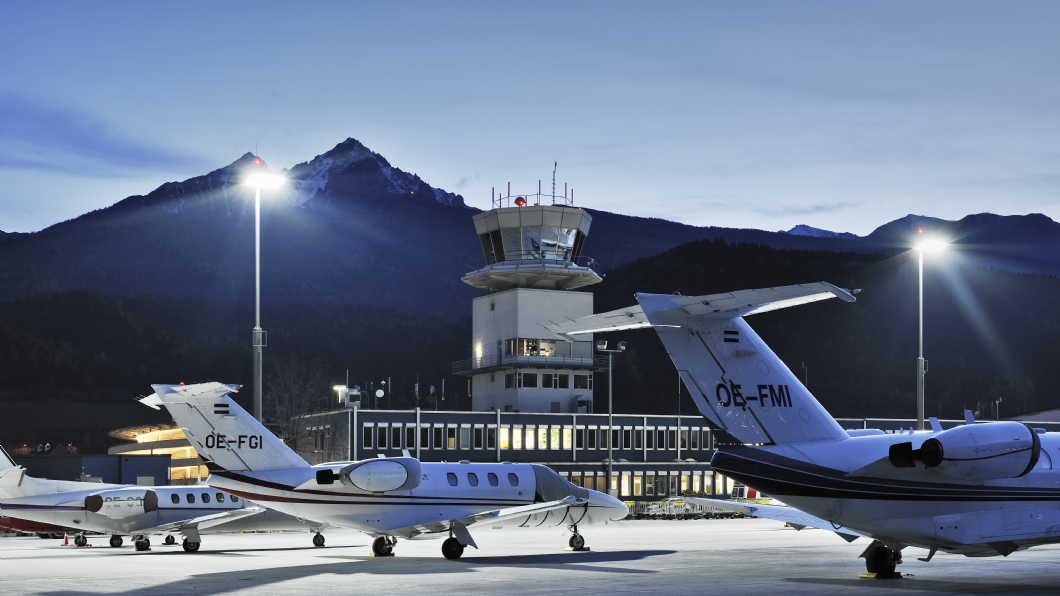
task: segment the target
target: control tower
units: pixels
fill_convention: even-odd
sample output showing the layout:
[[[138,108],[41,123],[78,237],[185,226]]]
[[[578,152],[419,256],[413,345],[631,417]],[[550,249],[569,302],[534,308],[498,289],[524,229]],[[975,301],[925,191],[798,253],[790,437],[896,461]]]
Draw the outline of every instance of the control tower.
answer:
[[[539,193],[512,195],[510,188],[506,196],[493,197],[493,209],[473,216],[484,255],[485,266],[462,277],[463,282],[490,292],[473,300],[472,358],[454,363],[453,373],[469,376],[472,381],[472,405],[474,410],[574,413],[592,413],[593,373],[607,368],[607,359],[593,356],[592,340],[567,342],[545,329],[548,324],[593,315],[593,293],[568,291],[603,281],[593,260],[581,254],[593,217],[573,204],[573,191],[560,196]]]

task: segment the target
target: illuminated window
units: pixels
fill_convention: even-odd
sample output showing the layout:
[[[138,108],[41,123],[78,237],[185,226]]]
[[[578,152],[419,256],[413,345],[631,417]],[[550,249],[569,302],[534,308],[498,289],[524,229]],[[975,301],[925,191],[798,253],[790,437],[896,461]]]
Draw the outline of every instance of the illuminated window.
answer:
[[[535,427],[531,426],[527,426],[525,430],[524,445],[526,450],[531,450],[535,449]]]
[[[538,427],[537,440],[537,447],[543,450],[551,448],[549,438],[549,430],[547,426],[543,426]]]
[[[572,428],[569,426],[564,426],[562,432],[563,449],[567,450],[571,448],[572,440]]]
[[[457,430],[455,426],[449,426],[447,429],[447,449],[456,449],[457,446],[456,441],[457,441],[456,432]]]
[[[516,426],[512,428],[512,450],[522,450],[523,432],[523,428],[520,426]]]
[[[455,473],[451,472],[447,472],[447,480],[450,486],[458,486],[458,479]]]
[[[502,450],[509,449],[509,429],[506,425],[500,428],[500,447]]]
[[[550,442],[549,440],[550,449],[555,450],[560,449],[560,427],[552,427],[549,432]],[[569,439],[568,442],[569,445]]]
[[[643,478],[639,473],[633,476],[633,496],[642,496],[643,492]]]

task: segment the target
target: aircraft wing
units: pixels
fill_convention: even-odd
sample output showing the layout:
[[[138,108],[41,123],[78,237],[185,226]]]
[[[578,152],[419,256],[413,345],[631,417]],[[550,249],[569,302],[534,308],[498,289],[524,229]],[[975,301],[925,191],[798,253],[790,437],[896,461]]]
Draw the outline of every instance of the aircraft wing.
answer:
[[[145,533],[162,532],[180,532],[188,535],[238,519],[261,513],[266,509],[259,507],[249,507],[173,522],[144,531]]]
[[[724,511],[739,513],[753,517],[770,519],[783,522],[799,530],[808,527],[834,532],[848,542],[867,536],[851,529],[811,515],[793,507],[777,505],[768,505],[695,497],[682,497],[683,501]]]
[[[656,310],[669,311],[660,320],[666,321],[665,326],[672,320],[673,326],[680,327],[691,317],[702,318],[732,318],[736,316],[747,316],[836,297],[847,302],[855,301],[853,294],[856,290],[848,291],[826,282],[814,283],[746,290],[702,296],[658,296],[668,302],[666,308]],[[642,307],[638,305],[548,326],[548,330],[569,340],[576,335],[640,328],[652,326],[644,314]]]
[[[472,546],[478,548],[467,529],[471,526],[482,523],[491,523],[524,517],[528,518],[533,515],[577,505],[587,505],[587,500],[569,496],[564,499],[528,505],[492,510],[430,524],[426,526],[417,525],[413,527],[392,529],[393,533],[401,534],[406,533],[413,535],[428,533],[437,533],[451,530],[464,546]]]

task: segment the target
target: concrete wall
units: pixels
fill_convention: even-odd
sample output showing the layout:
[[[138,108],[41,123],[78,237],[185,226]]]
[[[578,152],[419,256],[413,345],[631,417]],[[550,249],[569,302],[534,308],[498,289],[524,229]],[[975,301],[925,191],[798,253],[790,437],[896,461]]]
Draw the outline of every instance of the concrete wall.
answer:
[[[472,354],[475,359],[500,358],[503,354],[505,340],[513,338],[559,339],[545,329],[543,325],[593,315],[593,297],[592,293],[522,288],[517,288],[480,297],[473,300]],[[576,396],[592,397],[592,391],[569,389],[504,389],[504,375],[522,370],[513,368],[474,376],[472,383],[473,410],[508,409],[530,412],[550,412],[553,402],[561,402],[561,412],[570,412],[572,398]],[[577,372],[588,375],[588,371],[531,369],[527,367],[526,372],[573,374]],[[592,341],[592,337],[585,337],[585,341]]]

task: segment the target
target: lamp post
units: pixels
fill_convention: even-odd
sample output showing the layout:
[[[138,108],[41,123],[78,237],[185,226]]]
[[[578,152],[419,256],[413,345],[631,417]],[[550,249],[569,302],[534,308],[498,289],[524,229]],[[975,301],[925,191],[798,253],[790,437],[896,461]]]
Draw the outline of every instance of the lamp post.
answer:
[[[255,420],[262,421],[262,372],[263,358],[262,349],[265,345],[265,333],[260,326],[260,192],[261,188],[272,189],[279,188],[286,180],[281,176],[265,172],[254,172],[242,183],[246,186],[255,188],[255,324],[252,334],[252,344],[254,351],[254,373],[253,408]],[[254,164],[259,166],[262,162],[256,158]]]
[[[925,252],[936,252],[945,247],[946,243],[940,240],[927,239],[923,241],[915,247],[918,253],[918,287],[919,309],[919,343],[917,365],[917,431],[925,430],[924,426],[925,418],[925,384],[926,362],[923,356],[923,256]]]
[[[612,381],[613,355],[624,351],[626,347],[626,341],[621,341],[617,343],[617,349],[611,350],[607,350],[607,340],[596,340],[596,351],[608,353],[609,357],[608,366],[608,446],[607,477],[608,495],[612,491],[611,486],[613,470],[613,444],[615,438],[613,428],[613,385]]]

